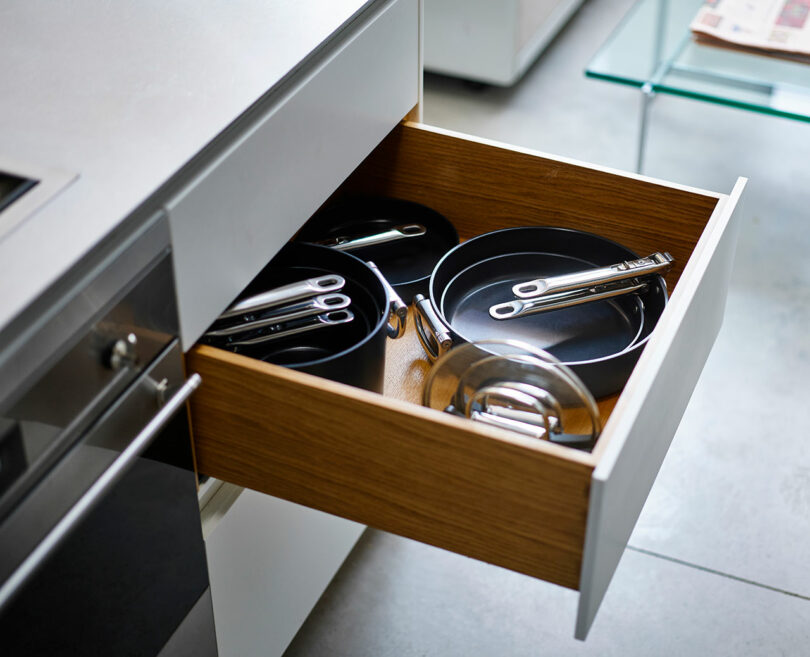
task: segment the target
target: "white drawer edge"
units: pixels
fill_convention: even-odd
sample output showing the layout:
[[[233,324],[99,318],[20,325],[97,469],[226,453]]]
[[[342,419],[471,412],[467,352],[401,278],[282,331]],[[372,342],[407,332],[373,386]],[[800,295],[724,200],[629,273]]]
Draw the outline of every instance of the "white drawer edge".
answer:
[[[731,224],[732,215],[747,182],[746,178],[739,178],[730,195],[720,200],[681,277],[677,288],[672,294],[666,309],[648,346],[644,351],[625,389],[629,394],[623,394],[611,418],[615,417],[617,421],[609,423],[605,432],[610,432],[605,450],[594,473],[594,479],[607,480],[623,448],[623,438],[635,422],[638,413],[645,403],[645,393],[657,377],[662,363],[683,320],[688,307],[705,278],[709,266],[721,240],[725,237],[731,237],[732,243],[736,245],[736,225]],[[730,226],[734,232],[726,234]]]
[[[720,200],[685,269],[655,332],[632,374],[605,430],[606,447],[593,474],[580,585],[580,598],[575,635],[579,640],[586,637],[674,435],[722,323],[729,278],[735,252],[739,221],[732,215],[747,181],[740,177],[729,196]]]

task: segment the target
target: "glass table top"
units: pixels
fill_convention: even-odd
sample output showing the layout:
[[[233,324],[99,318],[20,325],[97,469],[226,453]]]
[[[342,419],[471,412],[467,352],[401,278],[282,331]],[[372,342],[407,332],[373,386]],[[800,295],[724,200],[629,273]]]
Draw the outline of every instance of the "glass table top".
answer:
[[[588,65],[585,72],[587,76],[643,88],[649,91],[684,96],[768,114],[810,122],[810,64],[785,60],[769,56],[744,53],[723,48],[696,44],[692,39],[689,24],[702,4],[702,0],[639,0]]]

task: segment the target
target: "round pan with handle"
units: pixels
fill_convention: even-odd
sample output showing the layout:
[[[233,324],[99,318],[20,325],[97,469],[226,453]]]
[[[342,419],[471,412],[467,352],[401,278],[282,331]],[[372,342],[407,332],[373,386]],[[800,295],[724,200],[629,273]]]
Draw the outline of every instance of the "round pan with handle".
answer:
[[[637,254],[620,244],[595,234],[565,228],[532,226],[499,230],[470,239],[451,250],[437,263],[430,280],[428,297],[419,296],[414,299],[416,326],[420,341],[428,356],[434,360],[454,344],[496,338],[521,340],[551,353],[575,372],[597,398],[620,392],[667,303],[666,284],[660,274],[650,274],[633,294],[605,298],[541,313],[533,313],[507,320],[493,318],[490,307],[516,299],[513,288],[531,282],[640,259]]]

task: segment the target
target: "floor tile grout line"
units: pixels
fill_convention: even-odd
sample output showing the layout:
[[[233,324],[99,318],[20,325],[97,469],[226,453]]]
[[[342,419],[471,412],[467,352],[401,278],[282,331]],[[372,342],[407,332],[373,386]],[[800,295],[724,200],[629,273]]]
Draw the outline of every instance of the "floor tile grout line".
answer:
[[[712,574],[775,592],[805,600],[810,602],[810,596],[803,595],[795,592],[789,591],[741,577],[699,565],[683,560],[665,555],[649,550],[628,545],[626,549],[639,553],[665,560],[681,565]]]

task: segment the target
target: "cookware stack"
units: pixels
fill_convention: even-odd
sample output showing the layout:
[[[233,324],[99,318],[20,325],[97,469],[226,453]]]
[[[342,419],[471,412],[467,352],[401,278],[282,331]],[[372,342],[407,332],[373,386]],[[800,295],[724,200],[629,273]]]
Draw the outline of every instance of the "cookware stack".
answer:
[[[383,279],[376,268],[350,254],[319,245],[303,243],[292,243],[285,246],[257,276],[234,304],[226,310],[203,337],[204,342],[252,357],[377,392],[382,392],[386,338],[399,338],[404,332],[408,309]]]
[[[404,334],[409,310],[400,297],[413,304],[416,330],[425,353],[434,363],[423,390],[423,405],[533,438],[582,449],[591,449],[602,427],[595,399],[620,392],[667,303],[665,275],[674,259],[663,250],[642,258],[622,245],[601,236],[577,230],[546,226],[510,228],[480,235],[460,244],[454,227],[440,214],[420,204],[392,199],[350,199],[314,216],[205,334],[206,342],[257,358],[375,391],[382,392],[386,337],[395,339]]]
[[[572,229],[533,226],[499,230],[471,238],[448,252],[435,266],[426,296],[415,297],[416,323],[421,343],[429,357],[434,360],[453,345],[499,337],[525,342],[547,351],[576,374],[596,398],[620,392],[667,303],[667,292],[662,274],[671,266],[672,258],[664,253],[642,259],[626,247],[600,236]]]

